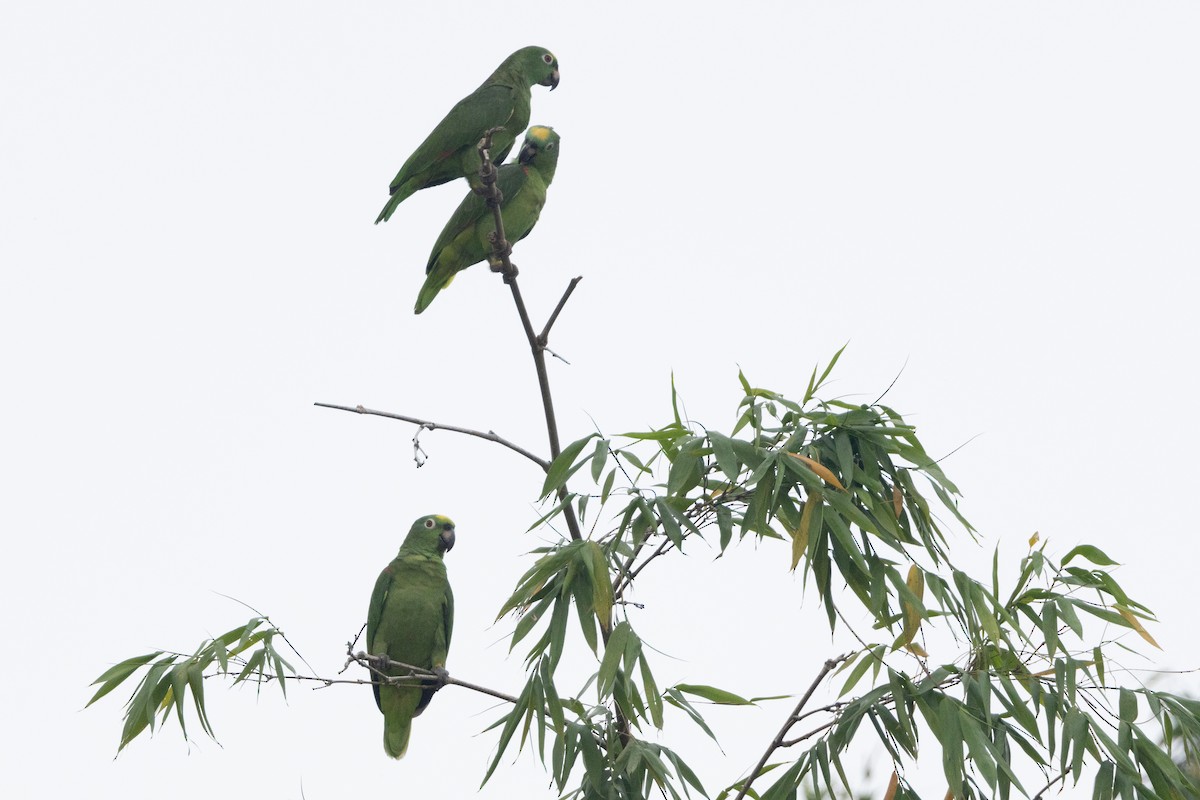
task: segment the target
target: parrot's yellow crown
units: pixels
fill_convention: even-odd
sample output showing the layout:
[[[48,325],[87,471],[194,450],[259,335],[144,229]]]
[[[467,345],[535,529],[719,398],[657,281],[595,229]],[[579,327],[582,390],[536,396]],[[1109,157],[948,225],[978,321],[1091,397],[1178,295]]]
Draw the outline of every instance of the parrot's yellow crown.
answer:
[[[552,128],[544,126],[532,126],[527,133],[527,138],[532,139],[540,143],[544,143],[549,140],[553,132]]]

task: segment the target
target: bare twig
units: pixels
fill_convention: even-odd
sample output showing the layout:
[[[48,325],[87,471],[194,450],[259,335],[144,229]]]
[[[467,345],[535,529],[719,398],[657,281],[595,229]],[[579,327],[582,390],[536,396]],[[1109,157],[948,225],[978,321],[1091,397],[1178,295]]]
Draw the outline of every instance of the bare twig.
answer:
[[[365,408],[361,404],[354,407],[318,402],[314,406],[400,420],[419,426],[419,429],[434,430],[445,430],[475,437],[499,444],[523,456],[532,461],[545,471],[549,469],[549,462],[491,431],[486,432],[457,426],[444,424],[404,415]]]
[[[544,346],[548,339],[550,330],[554,324],[569,298],[582,278],[582,276],[577,276],[570,281],[567,288],[549,318],[541,333],[538,337],[538,341]]]
[[[803,709],[817,688],[828,674],[839,664],[849,658],[849,653],[825,661],[822,668],[810,686],[801,698],[751,772],[743,782],[735,800],[744,800],[753,782],[762,772],[769,759],[775,750],[785,746],[786,738],[790,730],[802,716]],[[795,740],[799,741],[813,733],[811,732]]]

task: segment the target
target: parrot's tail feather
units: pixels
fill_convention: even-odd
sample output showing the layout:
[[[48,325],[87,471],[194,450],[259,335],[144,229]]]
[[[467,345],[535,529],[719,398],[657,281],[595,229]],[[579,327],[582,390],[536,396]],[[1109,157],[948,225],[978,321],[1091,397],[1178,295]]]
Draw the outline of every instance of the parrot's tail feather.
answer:
[[[415,180],[411,180],[395,188],[386,204],[376,219],[375,224],[380,222],[389,220],[400,203],[402,202],[422,187]]]
[[[406,752],[411,730],[411,722],[389,725],[385,718],[384,745],[386,753],[394,759],[402,759]]]
[[[386,687],[387,691],[381,693],[384,721],[384,749],[390,757],[398,759],[403,757],[408,745],[412,723],[413,713],[420,700],[421,694],[419,689]]]
[[[453,272],[449,279],[443,280],[430,274],[422,286],[417,299],[414,309],[414,314],[421,314],[432,302],[442,289],[446,288],[454,278]]]

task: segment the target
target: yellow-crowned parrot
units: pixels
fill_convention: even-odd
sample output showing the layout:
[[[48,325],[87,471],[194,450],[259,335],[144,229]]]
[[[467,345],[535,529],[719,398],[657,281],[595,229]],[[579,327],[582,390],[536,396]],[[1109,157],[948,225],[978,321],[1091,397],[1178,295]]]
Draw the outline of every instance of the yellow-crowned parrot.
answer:
[[[501,206],[506,238],[511,243],[521,240],[530,233],[538,219],[546,198],[546,191],[555,174],[561,137],[549,127],[534,126],[529,129],[516,161],[498,168],[497,183],[503,197]],[[419,314],[426,309],[440,291],[449,285],[457,272],[489,258],[493,248],[490,236],[495,232],[494,214],[481,195],[472,191],[462,201],[442,231],[433,247],[427,266],[427,275],[415,305],[415,313]]]
[[[529,121],[531,106],[531,87],[535,84],[556,88],[559,82],[559,70],[557,58],[544,47],[530,46],[516,51],[505,60],[479,88],[458,102],[405,162],[390,185],[390,198],[375,222],[387,221],[401,202],[418,190],[466,176],[473,187],[479,186],[477,176],[481,163],[476,147],[488,129],[503,126],[503,130],[494,135],[492,155],[496,164],[502,162]]]
[[[370,655],[385,655],[391,660],[443,674],[453,626],[453,597],[442,557],[455,543],[455,524],[445,516],[431,515],[415,520],[397,555],[378,577],[370,602],[367,625],[367,644]],[[400,759],[407,749],[412,719],[423,711],[439,686],[413,677],[406,686],[373,685],[375,700],[384,717],[384,747],[389,756]],[[388,674],[405,675],[404,669],[390,668]]]

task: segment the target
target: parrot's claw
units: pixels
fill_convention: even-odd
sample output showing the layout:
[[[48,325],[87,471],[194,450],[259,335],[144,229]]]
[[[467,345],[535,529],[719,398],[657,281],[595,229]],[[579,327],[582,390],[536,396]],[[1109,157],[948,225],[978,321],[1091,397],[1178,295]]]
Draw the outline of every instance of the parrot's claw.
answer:
[[[434,673],[435,677],[434,682],[434,691],[440,690],[442,688],[449,682],[449,673],[445,668],[434,666],[431,671]]]

